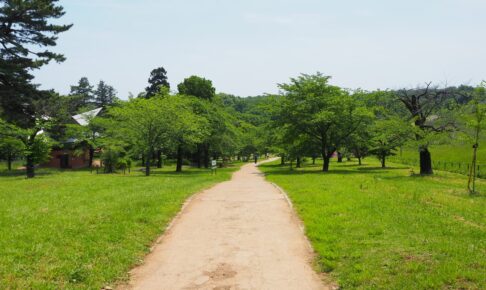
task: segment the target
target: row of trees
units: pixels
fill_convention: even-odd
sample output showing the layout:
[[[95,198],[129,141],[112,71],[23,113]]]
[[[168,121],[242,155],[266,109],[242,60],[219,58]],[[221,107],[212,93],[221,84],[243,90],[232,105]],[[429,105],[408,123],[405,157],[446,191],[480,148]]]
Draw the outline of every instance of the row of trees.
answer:
[[[295,161],[299,168],[302,157],[309,156],[315,159],[319,155],[324,160],[322,171],[328,171],[330,158],[337,154],[338,161],[342,160],[343,156],[356,157],[361,165],[361,159],[369,155],[374,155],[380,159],[382,166],[386,167],[386,158],[394,154],[399,147],[406,145],[415,146],[418,150],[421,174],[433,174],[432,161],[429,146],[455,138],[469,141],[476,152],[484,125],[486,95],[484,82],[476,88],[467,86],[438,88],[427,83],[423,87],[393,91],[375,91],[369,92],[361,90],[350,91],[330,84],[330,77],[318,73],[313,75],[302,75],[284,84],[280,84],[281,94],[273,96],[268,96],[265,103],[260,106],[261,111],[269,114],[262,127],[267,133],[267,140],[259,150],[270,151],[280,154],[283,162],[285,158]]]
[[[211,81],[195,76],[191,76],[178,85],[179,93],[173,95],[168,91],[169,86],[168,82],[159,82],[157,94],[152,92],[152,85],[147,88],[146,94],[141,94],[139,98],[133,98],[126,102],[120,102],[108,110],[105,117],[99,120],[103,123],[104,142],[115,143],[121,154],[127,154],[134,158],[140,157],[144,162],[146,175],[150,175],[150,167],[155,164],[160,168],[162,161],[162,156],[173,156],[176,161],[176,171],[181,171],[185,159],[199,167],[209,167],[210,158],[228,158],[237,154],[240,137],[240,121],[225,108],[215,94],[215,90]],[[154,80],[155,72],[166,72],[161,68],[152,71],[149,83]]]
[[[97,84],[96,88],[92,85],[90,83],[87,77],[82,77],[78,82],[78,84],[71,86],[68,100],[69,106],[68,110],[72,114],[78,113],[84,111],[97,107],[103,107],[111,105],[115,103],[118,99],[116,90],[112,86],[107,84],[102,80]]]
[[[101,147],[104,155],[114,159],[142,159],[148,176],[152,163],[161,166],[164,154],[177,159],[177,171],[181,170],[185,159],[200,167],[208,166],[210,158],[229,158],[233,156],[247,158],[251,155],[276,153],[299,166],[304,156],[323,159],[323,171],[329,171],[330,158],[336,154],[340,162],[344,156],[361,159],[371,155],[377,156],[385,168],[387,157],[393,154],[397,148],[408,143],[418,148],[421,174],[433,174],[432,159],[429,149],[430,144],[452,136],[468,140],[476,153],[484,124],[485,83],[476,88],[468,86],[438,88],[430,83],[418,88],[389,91],[377,91],[347,90],[330,84],[330,77],[322,74],[302,75],[280,85],[281,94],[244,98],[216,93],[211,81],[197,76],[188,77],[177,86],[177,93],[171,92],[166,70],[162,67],[152,70],[148,87],[136,97],[131,96],[127,102],[119,100],[113,87],[102,81],[94,88],[85,77],[76,85],[72,86],[70,96],[61,96],[52,91],[40,89],[33,81],[33,71],[52,61],[63,62],[65,57],[50,50],[56,43],[58,35],[70,29],[71,25],[61,25],[52,22],[65,14],[55,0],[33,0],[29,1],[0,1],[0,154],[8,161],[21,157],[25,160],[28,177],[33,177],[35,165],[46,159],[52,146],[62,146],[69,137],[90,148],[90,165],[95,149]],[[99,106],[106,108],[101,117],[90,121],[88,127],[70,126],[71,115]],[[474,152],[473,165],[477,158]]]

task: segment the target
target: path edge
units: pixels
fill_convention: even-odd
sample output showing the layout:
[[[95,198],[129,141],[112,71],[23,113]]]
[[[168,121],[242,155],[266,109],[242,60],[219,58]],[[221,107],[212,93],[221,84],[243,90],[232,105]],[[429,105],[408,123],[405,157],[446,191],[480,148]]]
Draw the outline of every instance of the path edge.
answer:
[[[231,178],[228,180],[216,183],[200,190],[190,195],[185,199],[176,215],[171,218],[170,222],[166,225],[158,236],[151,244],[147,253],[145,253],[139,263],[135,263],[126,273],[128,274],[128,279],[120,279],[119,281],[115,281],[113,288],[119,290],[128,290],[132,289],[130,283],[133,271],[137,268],[144,264],[145,260],[148,255],[152,254],[156,247],[161,244],[165,237],[169,234],[171,230],[174,226],[180,219],[183,214],[187,211],[187,209],[195,199],[207,191],[215,187],[224,182],[230,181],[238,170],[236,170],[231,174]],[[101,288],[101,289],[105,289],[106,286]]]
[[[316,274],[325,284],[331,290],[336,290],[340,288],[335,280],[330,277],[329,273],[321,272],[318,268],[317,262],[318,254],[314,249],[309,239],[306,234],[305,225],[300,217],[296,211],[292,201],[286,191],[274,182],[269,181],[266,177],[267,176],[264,172],[260,170],[263,174],[266,181],[276,188],[284,197],[290,209],[292,216],[292,218],[296,220],[303,235],[312,258],[311,265],[313,269]]]

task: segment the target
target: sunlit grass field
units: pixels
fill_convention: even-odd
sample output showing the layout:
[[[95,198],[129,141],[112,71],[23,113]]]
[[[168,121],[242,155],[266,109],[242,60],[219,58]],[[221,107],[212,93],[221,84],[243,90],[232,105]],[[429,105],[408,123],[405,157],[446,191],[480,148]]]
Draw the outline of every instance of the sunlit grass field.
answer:
[[[453,140],[447,144],[430,145],[429,150],[430,150],[433,161],[450,162],[471,163],[473,153],[472,144],[463,141]],[[419,161],[419,156],[418,149],[411,146],[404,146],[401,150],[397,150],[397,155],[391,159],[400,159]],[[479,145],[477,159],[478,157],[478,163],[486,165],[486,139],[480,141]]]
[[[321,271],[330,273],[343,289],[486,289],[486,181],[479,181],[480,196],[471,196],[466,192],[466,176],[443,172],[431,177],[410,176],[410,167],[390,164],[393,168],[382,170],[373,158],[367,158],[364,166],[357,166],[356,162],[331,163],[331,172],[325,173],[320,172],[321,165],[308,165],[302,169],[290,171],[288,166],[283,167],[274,163],[260,166],[269,181],[274,182],[287,191],[305,225],[307,234],[317,254],[316,264]]]
[[[144,257],[153,241],[161,234],[172,217],[179,211],[184,200],[192,194],[219,182],[229,179],[232,173],[238,166],[219,170],[216,175],[211,175],[208,170],[184,168],[185,172],[178,174],[173,172],[174,167],[155,170],[152,176],[146,177],[140,172],[133,172],[129,175],[117,174],[92,174],[88,171],[62,171],[50,169],[39,169],[37,178],[27,180],[22,173],[7,173],[1,170],[0,183],[0,289],[97,289],[128,277],[126,272]]]

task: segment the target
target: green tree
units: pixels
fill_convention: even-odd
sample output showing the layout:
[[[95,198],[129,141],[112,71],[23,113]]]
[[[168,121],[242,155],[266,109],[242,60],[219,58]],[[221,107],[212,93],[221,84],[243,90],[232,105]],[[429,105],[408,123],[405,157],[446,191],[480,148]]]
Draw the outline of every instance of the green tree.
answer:
[[[35,140],[42,128],[41,124],[45,116],[38,104],[50,96],[50,92],[40,91],[31,81],[33,80],[32,71],[38,69],[52,61],[61,62],[65,59],[63,55],[52,52],[48,48],[56,45],[58,35],[68,30],[72,25],[58,25],[50,22],[51,20],[61,18],[64,14],[62,6],[56,5],[57,0],[39,0],[23,1],[5,0],[0,2],[0,105],[3,109],[1,117],[12,125],[23,130],[18,130],[19,134],[15,134],[24,144],[26,149],[27,177],[34,177],[34,163],[38,156],[34,155],[36,151],[34,147],[42,143]]]
[[[348,137],[345,143],[346,149],[351,153],[358,159],[358,164],[362,166],[362,159],[368,156],[370,149],[371,143],[370,145],[371,138],[369,128],[365,127],[357,130]]]
[[[207,132],[201,142],[196,144],[195,161],[199,168],[203,165],[207,168],[209,167],[210,158],[216,159],[220,157],[226,159],[235,154],[239,145],[238,143],[239,139],[238,120],[219,100],[210,101],[205,99],[193,98],[192,102],[194,113],[208,121]]]
[[[194,96],[203,99],[212,100],[215,95],[215,89],[212,84],[212,81],[201,77],[195,76],[191,76],[191,77],[184,79],[184,81],[178,85],[179,94],[184,95]]]
[[[473,151],[468,182],[468,189],[470,193],[476,193],[476,185],[477,151],[479,147],[479,142],[482,138],[483,132],[486,127],[486,82],[483,81],[475,90],[472,95],[472,98],[461,113],[462,125],[462,131],[465,137],[472,144]]]
[[[175,148],[177,160],[176,168],[176,172],[181,172],[182,170],[184,152],[189,148],[194,147],[199,144],[210,135],[210,125],[208,119],[194,108],[200,108],[202,100],[189,96],[176,95],[163,98],[163,101],[170,104],[171,108],[173,122],[171,127],[170,138],[172,144],[172,148]]]
[[[94,86],[90,84],[90,83],[87,77],[83,77],[79,80],[77,85],[71,86],[70,91],[70,95],[72,98],[72,106],[71,111],[75,112],[81,108],[84,108],[91,104],[94,100],[93,90]]]
[[[108,110],[108,115],[110,118],[106,120],[105,126],[107,135],[113,139],[122,140],[127,144],[137,148],[147,156],[152,156],[156,149],[167,144],[170,130],[174,120],[171,116],[170,106],[160,98],[142,99],[137,98],[129,101],[117,107],[113,107]],[[145,172],[148,177],[150,174],[150,158],[146,158],[145,163]]]
[[[9,137],[2,137],[4,138],[0,138],[0,158],[6,161],[7,163],[7,169],[10,171],[12,168],[12,162],[17,158],[23,156],[24,150],[24,144],[19,140],[15,138]]]
[[[304,74],[296,78],[292,78],[290,83],[279,85],[285,96],[282,100],[277,120],[277,123],[285,127],[296,135],[302,134],[306,134],[312,142],[316,142],[319,146],[324,161],[322,171],[328,171],[330,159],[333,153],[344,145],[345,140],[358,129],[362,122],[372,117],[371,112],[360,102],[354,99],[345,91],[338,87],[329,84],[330,77],[318,73],[313,75],[308,75]]]
[[[394,118],[384,119],[375,121],[371,128],[371,136],[369,152],[374,155],[377,156],[381,163],[382,168],[386,168],[386,158],[395,154],[396,149],[404,144],[413,134],[412,125],[405,122],[401,119],[396,117]]]
[[[66,137],[74,139],[76,145],[85,146],[89,151],[89,160],[88,162],[90,169],[93,165],[94,155],[96,148],[100,147],[100,135],[103,130],[104,120],[97,117],[93,116],[86,115],[86,125],[83,126],[78,124],[70,124],[66,125]]]
[[[38,128],[46,128],[47,123],[41,122],[35,128],[23,129],[4,121],[0,120],[0,135],[2,143],[6,140],[10,140],[12,141],[11,145],[16,146],[16,149],[26,160],[27,177],[31,178],[35,176],[34,165],[42,163],[48,160],[52,143],[50,138],[45,134],[44,130]],[[12,142],[14,139],[21,143]]]
[[[429,149],[430,141],[437,138],[437,134],[445,132],[454,128],[454,121],[448,118],[450,116],[447,108],[442,107],[449,100],[451,95],[448,89],[440,89],[436,87],[432,87],[430,82],[424,87],[408,90],[404,89],[396,92],[397,98],[404,106],[408,114],[405,119],[414,121],[415,131],[415,140],[418,146],[420,161],[420,174],[428,175],[433,174],[432,159]]]
[[[170,85],[167,78],[167,72],[162,66],[151,71],[150,77],[149,77],[148,81],[149,85],[146,89],[146,93],[145,96],[146,98],[150,98],[156,95],[160,92],[161,87],[163,87],[167,89],[170,89]]]
[[[117,99],[116,95],[117,93],[115,89],[101,80],[98,84],[96,89],[94,93],[95,99],[95,104],[99,107],[104,107],[110,105],[112,105]]]

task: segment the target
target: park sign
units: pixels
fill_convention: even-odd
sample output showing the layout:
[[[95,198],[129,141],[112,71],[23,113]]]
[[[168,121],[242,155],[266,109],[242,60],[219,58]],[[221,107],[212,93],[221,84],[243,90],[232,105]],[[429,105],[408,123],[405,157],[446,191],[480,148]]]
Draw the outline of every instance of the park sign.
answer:
[[[211,163],[212,169],[216,169],[217,165],[217,161],[216,160],[212,160]]]

